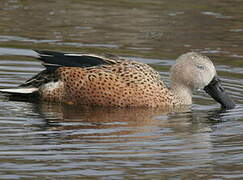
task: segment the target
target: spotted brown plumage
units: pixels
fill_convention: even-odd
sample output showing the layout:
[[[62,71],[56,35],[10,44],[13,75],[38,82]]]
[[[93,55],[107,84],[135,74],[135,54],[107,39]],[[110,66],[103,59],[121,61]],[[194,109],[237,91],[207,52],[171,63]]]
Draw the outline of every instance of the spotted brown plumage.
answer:
[[[210,82],[215,78],[216,72],[212,62],[206,57],[194,52],[184,54],[177,59],[176,63],[171,69],[171,86],[169,89],[163,82],[159,74],[153,68],[146,64],[129,59],[111,55],[107,56],[99,56],[91,54],[72,54],[48,51],[36,51],[39,55],[38,59],[42,61],[46,69],[27,81],[16,89],[2,89],[1,92],[5,92],[13,94],[21,94],[30,95],[34,93],[38,94],[39,98],[45,101],[72,104],[79,104],[91,106],[107,106],[130,107],[149,107],[168,106],[187,105],[192,103],[191,96],[193,90],[206,88],[206,92],[211,92],[213,98],[226,108],[233,108],[234,104],[229,98],[225,100],[226,95],[223,91],[218,94],[213,91],[208,90],[210,84],[210,89],[214,83]]]
[[[65,102],[72,104],[80,104],[104,106],[118,106],[122,107],[129,106],[153,106],[151,107],[159,106],[160,92],[166,91],[165,86],[161,80],[160,82],[160,75],[149,66],[145,64],[130,60],[118,59],[114,60],[112,59],[113,64],[109,64],[92,67],[81,68],[77,67],[61,67],[56,70],[56,76],[60,78],[56,83],[57,87],[53,82],[42,87],[41,95],[43,99],[48,101]]]

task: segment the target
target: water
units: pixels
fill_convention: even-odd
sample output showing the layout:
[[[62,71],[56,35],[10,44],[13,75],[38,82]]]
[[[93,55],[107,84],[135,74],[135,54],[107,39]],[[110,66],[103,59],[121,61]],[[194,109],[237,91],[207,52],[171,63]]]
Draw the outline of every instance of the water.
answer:
[[[192,107],[169,112],[161,109],[147,109],[85,108],[53,104],[24,102],[10,99],[0,94],[0,179],[136,179],[243,179],[243,79],[243,41],[242,2],[237,0],[227,1],[192,1],[146,0],[128,1],[98,1],[78,0],[38,1],[2,0],[0,4],[0,87],[15,87],[43,69],[40,62],[34,59],[35,53],[30,49],[45,49],[72,52],[110,53],[124,56],[133,57],[137,60],[149,64],[159,71],[164,81],[168,83],[169,69],[179,55],[189,51],[197,51],[209,56],[213,61],[226,89],[237,105],[237,109],[226,111],[220,110],[220,106],[203,92],[195,95]]]

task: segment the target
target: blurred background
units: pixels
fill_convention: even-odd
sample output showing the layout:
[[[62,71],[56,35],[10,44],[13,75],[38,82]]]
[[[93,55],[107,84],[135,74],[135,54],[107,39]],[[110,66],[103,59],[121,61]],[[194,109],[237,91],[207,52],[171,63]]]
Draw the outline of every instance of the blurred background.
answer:
[[[158,109],[154,110],[137,109],[133,110],[99,108],[91,109],[54,104],[25,102],[8,99],[5,95],[0,95],[0,179],[55,179],[59,178],[78,179],[197,179],[243,179],[243,172],[243,142],[243,123],[243,89],[243,1],[239,0],[226,1],[222,0],[206,0],[202,1],[190,0],[106,0],[102,1],[94,0],[0,0],[0,87],[15,87],[43,69],[40,62],[32,57],[36,55],[31,49],[49,50],[103,54],[109,53],[127,57],[149,64],[159,72],[165,82],[169,85],[169,68],[180,54],[190,51],[196,51],[208,56],[212,59],[227,91],[237,104],[237,108],[229,111],[222,111],[217,103],[202,92],[195,95],[192,107],[171,111]]]

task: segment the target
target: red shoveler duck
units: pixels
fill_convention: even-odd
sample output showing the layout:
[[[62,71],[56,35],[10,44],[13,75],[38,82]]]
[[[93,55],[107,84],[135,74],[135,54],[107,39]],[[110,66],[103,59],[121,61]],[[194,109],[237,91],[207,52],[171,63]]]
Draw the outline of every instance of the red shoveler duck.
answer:
[[[38,59],[42,61],[46,69],[16,88],[6,89],[1,89],[2,92],[18,95],[31,96],[36,95],[42,100],[50,102],[55,102],[73,104],[79,104],[91,106],[103,106],[132,107],[150,107],[171,106],[188,105],[192,104],[192,92],[199,89],[203,89],[225,108],[230,109],[235,107],[235,103],[229,98],[216,75],[216,71],[212,62],[209,58],[198,53],[192,52],[181,55],[171,69],[170,80],[170,87],[167,87],[161,79],[160,74],[147,64],[124,58],[115,56],[101,56],[90,54],[76,54],[46,51],[36,51],[39,55]]]

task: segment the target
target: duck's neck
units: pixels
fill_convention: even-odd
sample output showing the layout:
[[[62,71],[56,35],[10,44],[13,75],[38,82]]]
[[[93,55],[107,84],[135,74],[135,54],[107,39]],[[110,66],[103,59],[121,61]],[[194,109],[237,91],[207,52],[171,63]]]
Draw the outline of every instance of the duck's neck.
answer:
[[[188,105],[192,104],[192,93],[191,89],[190,89],[184,85],[180,84],[172,83],[171,86],[171,90],[174,94],[175,96],[181,103],[182,104]]]

